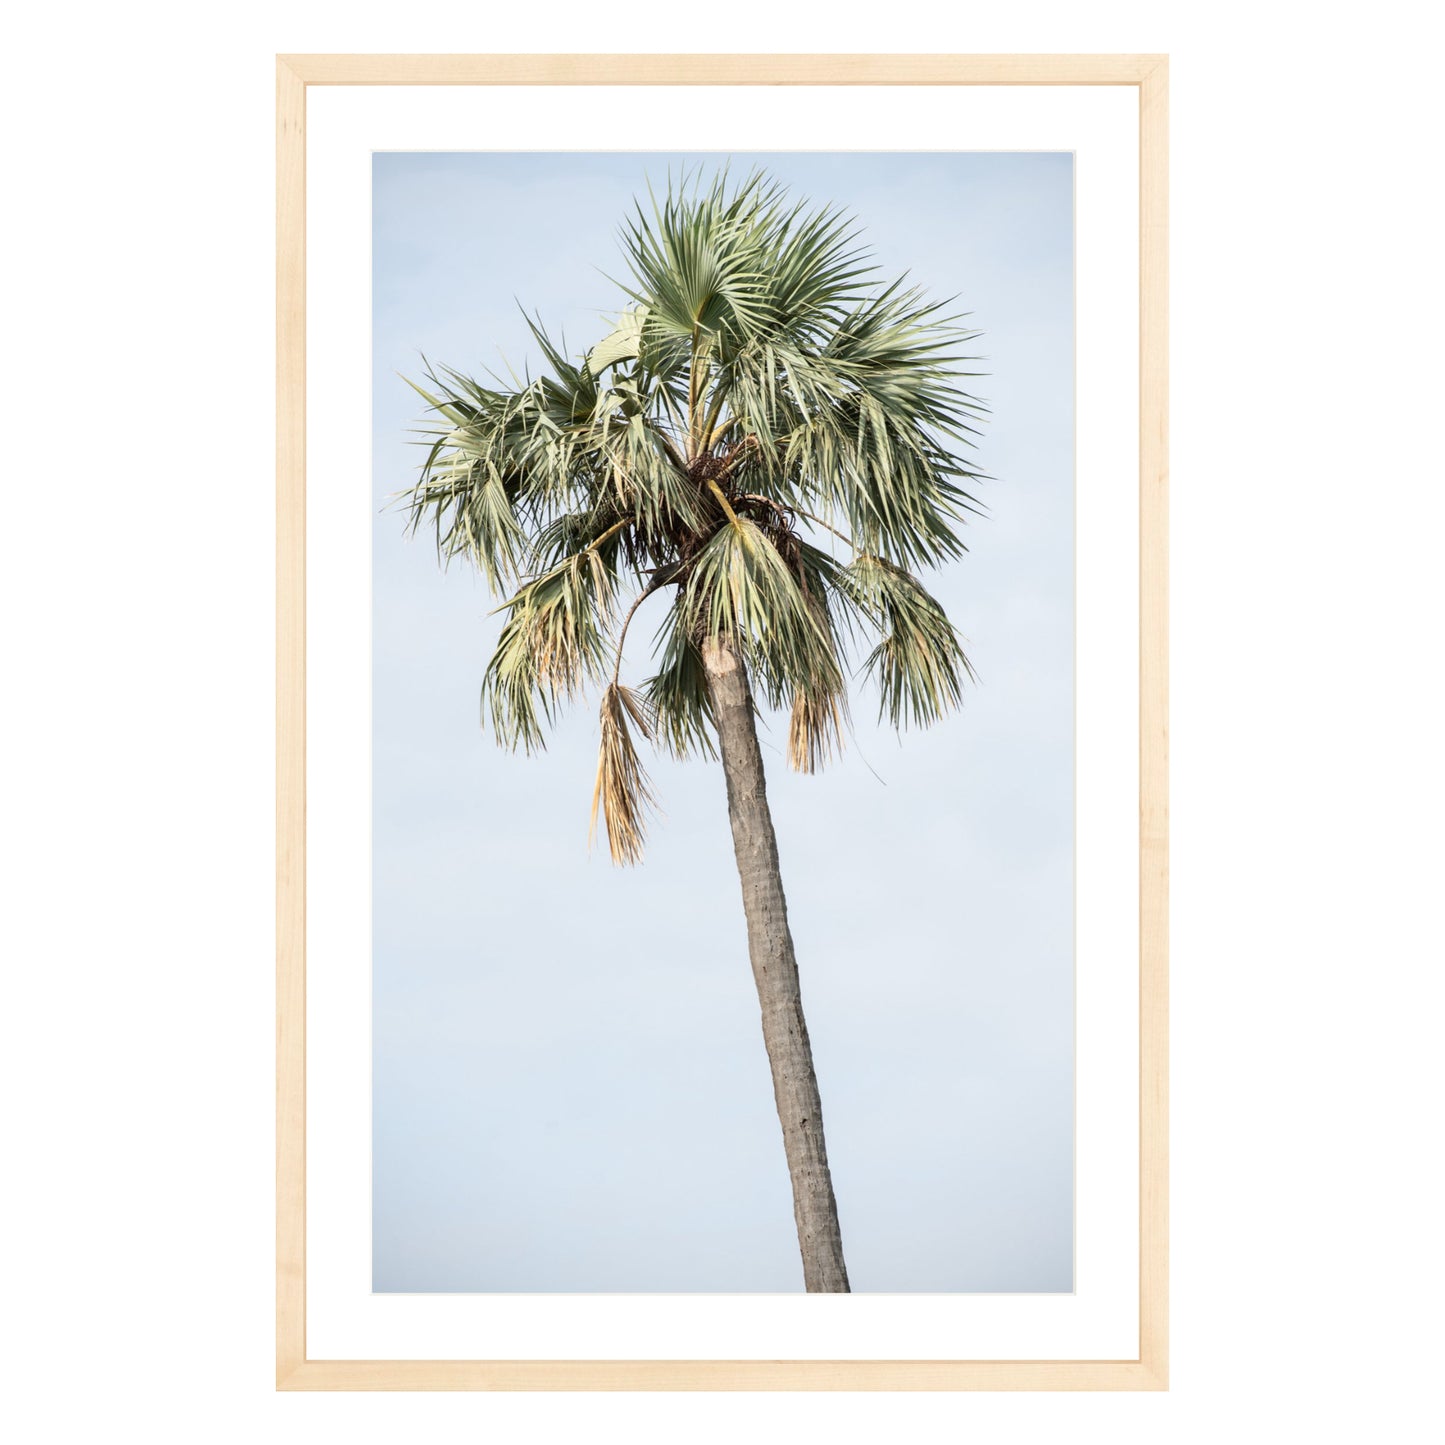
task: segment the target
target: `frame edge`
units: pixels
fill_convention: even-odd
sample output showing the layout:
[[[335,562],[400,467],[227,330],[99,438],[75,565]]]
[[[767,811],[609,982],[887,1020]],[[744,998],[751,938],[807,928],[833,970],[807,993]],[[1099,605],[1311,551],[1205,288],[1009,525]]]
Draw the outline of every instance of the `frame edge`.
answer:
[[[1164,57],[1154,54],[883,54],[833,53],[751,54],[339,54],[309,53],[278,56],[278,60],[309,85],[674,85],[678,86],[877,85],[1138,85],[1154,72]]]
[[[1168,60],[1160,56],[1139,84],[1140,314],[1140,978],[1140,1357],[1167,1389],[1169,1304],[1168,1237],[1169,766],[1168,705],[1169,604],[1168,599]]]
[[[1143,1361],[649,1360],[359,1360],[303,1361],[277,1383],[282,1392],[393,1392],[416,1391],[542,1392],[689,1392],[693,1391],[810,1392],[874,1392],[897,1391],[956,1392],[1157,1392],[1168,1388],[1163,1375]]]
[[[276,900],[276,1295],[276,1372],[278,1387],[305,1365],[305,1166],[306,1138],[305,842],[306,666],[305,607],[305,290],[306,194],[305,81],[284,59],[277,59],[276,325]]]

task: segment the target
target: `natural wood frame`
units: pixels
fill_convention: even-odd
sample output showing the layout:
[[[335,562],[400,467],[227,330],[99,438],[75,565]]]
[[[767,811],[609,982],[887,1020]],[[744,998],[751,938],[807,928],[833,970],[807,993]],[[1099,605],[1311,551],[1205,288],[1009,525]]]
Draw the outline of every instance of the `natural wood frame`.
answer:
[[[1166,1390],[1168,1357],[1168,1098],[1167,57],[1158,55],[291,55],[277,57],[277,1388],[283,1390]],[[1137,87],[1140,102],[1140,1339],[1137,1359],[1054,1361],[466,1360],[308,1360],[305,1353],[305,114],[308,85],[1112,85]]]

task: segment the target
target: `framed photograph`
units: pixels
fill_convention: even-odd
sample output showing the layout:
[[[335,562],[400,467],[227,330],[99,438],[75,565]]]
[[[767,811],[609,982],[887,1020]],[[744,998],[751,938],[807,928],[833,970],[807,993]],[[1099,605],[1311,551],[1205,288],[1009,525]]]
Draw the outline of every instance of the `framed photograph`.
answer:
[[[304,56],[278,57],[277,968],[277,1387],[286,1390],[1153,1390],[1167,1388],[1167,60],[1155,55]]]

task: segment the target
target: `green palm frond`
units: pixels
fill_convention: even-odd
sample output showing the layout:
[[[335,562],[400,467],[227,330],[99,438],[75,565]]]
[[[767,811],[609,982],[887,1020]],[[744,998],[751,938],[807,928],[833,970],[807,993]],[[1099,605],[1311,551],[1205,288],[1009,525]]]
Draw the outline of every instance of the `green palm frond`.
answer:
[[[800,687],[813,693],[834,692],[842,686],[842,671],[837,649],[817,605],[810,605],[797,576],[767,533],[748,517],[742,517],[721,527],[696,556],[680,604],[685,622],[698,638],[728,638],[738,646],[773,707],[785,704]]]
[[[700,647],[689,632],[677,605],[668,611],[654,644],[654,653],[658,651],[657,640],[662,642],[659,669],[645,684],[645,696],[655,724],[657,743],[679,760],[697,754],[713,759],[717,755],[713,737],[712,707]]]
[[[637,362],[642,356],[644,323],[648,312],[647,305],[637,305],[626,310],[619,316],[616,328],[587,352],[585,364],[592,376],[600,376],[608,367],[617,367],[628,362]]]
[[[630,295],[646,309],[644,333],[659,332],[665,336],[695,342],[700,333],[746,334],[766,324],[769,318],[768,231],[774,221],[783,191],[757,172],[736,188],[730,188],[725,170],[708,187],[683,181],[660,202],[652,194],[650,216],[639,203],[622,232],[623,247],[633,278]]]
[[[515,510],[521,489],[521,473],[503,443],[507,399],[478,389],[466,396],[432,379],[441,395],[409,382],[442,420],[429,429],[432,440],[421,476],[409,494],[410,527],[414,532],[430,515],[439,556],[446,560],[464,554],[479,568],[494,591],[517,576],[527,539]]]
[[[483,679],[482,700],[500,742],[530,752],[542,746],[541,720],[551,721],[559,704],[575,697],[587,683],[603,679],[609,657],[607,626],[614,609],[616,576],[603,558],[598,544],[564,558],[549,571],[525,584],[504,606],[509,615]]]
[[[863,554],[839,574],[841,584],[859,609],[871,615],[885,635],[865,661],[864,670],[877,678],[880,690],[880,718],[886,714],[895,728],[930,725],[961,704],[963,678],[977,681],[957,634],[941,605],[923,588],[916,578],[882,558]]]

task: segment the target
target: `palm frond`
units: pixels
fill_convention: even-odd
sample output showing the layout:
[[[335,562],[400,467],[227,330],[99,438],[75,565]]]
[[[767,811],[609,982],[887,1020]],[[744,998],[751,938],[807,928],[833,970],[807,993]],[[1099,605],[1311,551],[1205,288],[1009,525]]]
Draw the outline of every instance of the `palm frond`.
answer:
[[[803,592],[798,579],[767,534],[749,518],[742,517],[721,527],[694,558],[682,601],[683,616],[695,637],[730,637],[740,649],[772,706],[782,706],[799,687],[817,693],[836,691],[842,684],[842,669],[834,641],[822,617]]]
[[[585,360],[586,367],[593,376],[600,376],[607,368],[620,366],[624,363],[637,361],[642,353],[642,334],[648,307],[643,303],[622,311],[615,329],[589,350]]]
[[[846,712],[846,698],[843,692],[814,694],[799,689],[794,695],[789,728],[787,753],[789,764],[795,771],[811,774],[818,772],[835,755],[843,752],[843,728]]]
[[[601,730],[598,768],[592,804],[589,845],[595,837],[599,804],[604,818],[610,854],[614,865],[633,865],[642,860],[646,813],[655,807],[655,800],[632,738],[629,722],[649,738],[652,732],[645,708],[632,689],[613,682],[604,689],[600,708]]]
[[[542,721],[551,722],[559,704],[575,697],[587,682],[602,680],[608,653],[606,625],[613,611],[616,577],[595,545],[568,556],[542,576],[527,583],[504,605],[509,614],[483,678],[482,701],[500,743],[530,752],[543,746]]]
[[[647,702],[655,724],[655,736],[658,744],[679,760],[697,754],[711,759],[717,756],[713,737],[714,725],[711,700],[701,650],[693,639],[680,606],[671,607],[654,640],[654,653],[662,640],[662,653],[658,670],[644,685]]]
[[[642,333],[696,342],[700,333],[748,334],[766,323],[768,315],[767,227],[776,212],[782,189],[757,172],[731,191],[725,170],[708,187],[683,182],[660,202],[653,195],[650,215],[639,205],[622,232],[623,249],[634,279],[630,295],[647,309]]]
[[[505,399],[476,387],[469,397],[440,384],[441,395],[409,382],[443,421],[426,430],[432,441],[420,477],[408,496],[409,530],[415,533],[429,516],[432,520],[438,554],[444,561],[463,554],[482,572],[494,592],[517,576],[527,540],[515,510],[520,495],[520,473],[495,440],[504,423]]]
[[[860,609],[872,615],[884,636],[863,664],[865,671],[877,678],[880,690],[880,719],[885,715],[900,730],[909,725],[928,726],[961,704],[963,680],[977,681],[958,636],[941,605],[911,575],[882,558],[864,554],[840,572],[840,582]]]

